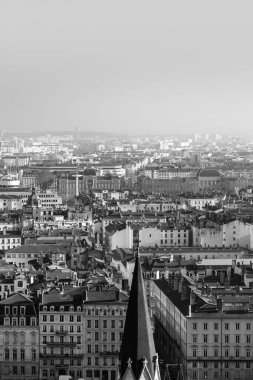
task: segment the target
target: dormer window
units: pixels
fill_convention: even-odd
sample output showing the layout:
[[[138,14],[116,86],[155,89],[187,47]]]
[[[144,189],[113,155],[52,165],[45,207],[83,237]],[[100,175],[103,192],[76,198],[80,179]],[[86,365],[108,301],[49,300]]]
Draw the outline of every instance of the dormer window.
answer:
[[[50,311],[54,311],[54,306],[50,306]]]
[[[5,306],[5,315],[10,315],[10,307],[9,306]]]
[[[13,315],[17,315],[17,307],[15,306],[16,307],[12,307],[12,313]]]
[[[43,311],[47,311],[47,306],[43,306]]]
[[[60,309],[61,312],[65,311],[64,310],[64,306],[61,306]]]
[[[21,306],[20,309],[20,313],[21,315],[25,315],[25,306]]]
[[[70,306],[70,310],[69,308],[70,312],[72,312],[74,311],[74,307],[72,306]]]

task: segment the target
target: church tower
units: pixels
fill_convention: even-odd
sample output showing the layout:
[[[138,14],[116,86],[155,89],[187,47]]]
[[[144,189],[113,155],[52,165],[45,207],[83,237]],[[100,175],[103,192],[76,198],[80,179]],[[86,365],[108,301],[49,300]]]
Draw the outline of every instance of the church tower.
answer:
[[[139,254],[139,250],[137,248],[137,252],[128,306],[123,336],[120,354],[120,380],[161,380],[158,361],[158,357],[156,353],[155,348],[149,312],[147,304],[146,294],[144,284]]]

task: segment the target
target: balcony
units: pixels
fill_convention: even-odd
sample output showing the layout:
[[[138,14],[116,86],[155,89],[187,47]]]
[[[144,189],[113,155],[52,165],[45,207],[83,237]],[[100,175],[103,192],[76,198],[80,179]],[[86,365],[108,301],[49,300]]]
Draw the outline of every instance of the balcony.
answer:
[[[49,347],[53,347],[57,346],[62,347],[75,347],[77,343],[75,342],[46,342],[46,343]]]
[[[42,354],[41,352],[40,356],[41,358],[50,359],[64,358],[73,359],[79,359],[83,358],[84,354],[53,354],[50,353],[46,354]]]
[[[60,335],[67,335],[69,333],[68,330],[57,330],[56,329],[55,334]]]
[[[63,364],[55,364],[55,368],[58,369],[65,368],[69,367],[69,363],[65,363]]]
[[[98,354],[101,356],[117,356],[119,355],[119,351],[102,351]]]

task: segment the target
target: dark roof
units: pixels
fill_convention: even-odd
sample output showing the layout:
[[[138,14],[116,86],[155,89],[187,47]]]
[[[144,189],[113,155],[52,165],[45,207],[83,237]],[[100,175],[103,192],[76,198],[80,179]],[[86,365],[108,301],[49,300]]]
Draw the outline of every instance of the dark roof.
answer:
[[[127,370],[129,357],[132,362],[132,368],[136,378],[138,378],[143,368],[143,358],[147,359],[147,366],[152,377],[154,373],[153,366],[153,357],[156,356],[156,352],[154,342],[149,313],[147,303],[143,278],[142,273],[141,265],[139,257],[136,257],[131,289],[125,324],[120,354],[121,366],[121,372],[122,376]]]
[[[207,168],[205,169],[201,169],[198,174],[199,177],[220,177],[220,173],[215,169]]]

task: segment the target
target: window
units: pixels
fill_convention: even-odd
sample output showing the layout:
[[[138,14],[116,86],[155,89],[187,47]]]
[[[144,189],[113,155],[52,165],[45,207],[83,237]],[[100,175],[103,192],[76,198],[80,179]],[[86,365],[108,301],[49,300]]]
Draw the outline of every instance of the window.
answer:
[[[203,336],[203,342],[206,343],[208,342],[208,336],[209,335],[205,334]]]
[[[97,320],[95,320],[95,328],[99,328],[99,321]]]
[[[13,366],[13,375],[17,375],[17,366]]]
[[[77,332],[80,333],[81,333],[81,326],[77,326]]]
[[[197,330],[197,323],[193,323],[193,330]]]
[[[81,316],[79,314],[77,317],[77,322],[81,322]]]
[[[111,328],[115,328],[115,320],[111,320]]]
[[[214,336],[214,343],[218,343],[219,341],[219,336],[220,335],[216,334]]]
[[[246,342],[249,343],[251,342],[251,336],[250,335],[246,335]]]
[[[91,353],[91,345],[87,345],[87,352],[90,353]]]
[[[208,329],[208,324],[206,323],[203,324],[203,329],[206,330]]]
[[[17,349],[13,349],[13,361],[17,361]]]
[[[236,368],[240,368],[240,362],[236,362],[235,365]]]
[[[246,368],[251,368],[251,363],[250,362],[246,362]]]
[[[98,332],[95,332],[95,340],[99,340],[99,337]]]
[[[195,334],[193,335],[192,336],[193,343],[197,343],[197,335]]]
[[[90,367],[91,363],[91,357],[87,357],[87,365],[89,365]]]
[[[50,377],[54,377],[55,375],[55,374],[54,370],[50,369]]]
[[[192,355],[194,357],[198,356],[197,355],[197,351],[194,347]]]
[[[25,367],[23,366],[22,365],[20,369],[21,375],[25,375]]]
[[[99,358],[97,357],[95,357],[95,366],[99,366]]]
[[[246,323],[246,330],[250,330],[251,328],[251,323]]]
[[[25,360],[25,350],[22,348],[20,352],[20,356],[21,360]]]
[[[218,330],[218,323],[214,323],[214,329],[217,330]]]
[[[123,328],[124,324],[123,320],[120,320],[119,323],[119,327],[122,328]]]
[[[250,348],[247,348],[246,351],[246,357],[250,357]]]
[[[9,349],[7,348],[5,348],[5,360],[7,360],[8,362],[9,358]]]
[[[32,354],[32,361],[36,361],[36,350],[34,349],[31,350]]]
[[[229,330],[229,323],[225,323],[224,328],[225,326],[225,330]]]
[[[111,341],[115,341],[115,333],[113,331],[111,334]]]
[[[43,315],[43,322],[46,322],[47,320],[47,315]]]
[[[235,337],[236,343],[240,343],[240,335],[235,335]]]
[[[224,337],[225,339],[225,343],[229,343],[229,335],[225,335]]]
[[[91,328],[91,320],[87,320],[87,328]]]
[[[237,348],[235,350],[235,356],[238,357],[240,356],[240,350],[241,349]]]
[[[240,330],[240,323],[236,323],[235,326],[236,330]]]
[[[207,354],[207,348],[204,348],[203,351],[203,356],[205,357],[209,356]]]
[[[215,348],[214,351],[214,357],[218,357],[218,353],[219,353],[218,349]]]
[[[32,366],[32,375],[36,375],[36,366]]]
[[[72,332],[73,334],[74,328],[72,324],[70,327],[70,332]]]
[[[70,315],[69,320],[71,322],[75,321],[74,320],[74,319],[73,315]]]
[[[95,345],[95,353],[98,353],[98,350],[99,346],[97,345]]]
[[[54,315],[50,315],[50,322],[54,322]]]
[[[86,373],[87,378],[92,378],[92,370],[87,370]],[[94,375],[95,377],[95,372],[97,371],[94,371]],[[98,372],[100,372],[99,370]]]
[[[107,320],[103,320],[103,328],[107,328]]]
[[[60,315],[60,322],[64,322],[64,315]]]
[[[81,336],[77,336],[77,344],[81,344]]]

